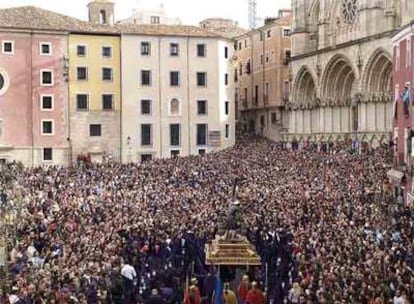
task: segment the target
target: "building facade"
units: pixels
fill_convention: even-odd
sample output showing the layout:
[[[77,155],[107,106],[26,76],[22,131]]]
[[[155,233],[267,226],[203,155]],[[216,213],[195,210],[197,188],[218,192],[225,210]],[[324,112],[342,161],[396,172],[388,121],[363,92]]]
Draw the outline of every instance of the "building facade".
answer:
[[[97,35],[85,33],[81,34],[69,34],[69,82],[70,140],[73,159],[83,154],[89,154],[93,161],[102,161],[106,156],[119,162],[120,158],[121,106],[121,78],[120,39],[119,35]]]
[[[393,57],[394,67],[393,71],[394,79],[393,127],[392,140],[394,144],[394,156],[393,167],[388,173],[390,181],[393,186],[394,194],[397,199],[409,205],[414,206],[414,187],[413,183],[414,157],[413,137],[414,137],[413,95],[414,71],[413,73],[414,61],[412,55],[414,51],[414,35],[412,29],[414,18],[414,5],[411,1],[406,3],[405,9],[402,16],[403,26],[392,38],[393,46]]]
[[[287,125],[288,117],[284,110],[284,104],[288,100],[290,84],[289,79],[289,62],[291,50],[290,35],[291,19],[290,15],[282,15],[278,18],[268,19],[263,27],[258,28],[236,38],[234,47],[236,48],[235,59],[235,76],[237,103],[238,122],[242,131],[260,134],[273,140],[280,140],[280,134]]]
[[[220,150],[235,144],[233,86],[231,80],[232,75],[231,60],[233,43],[195,27],[174,26],[166,27],[160,26],[143,28],[130,25],[123,28],[122,47],[122,94],[123,98],[122,111],[122,162],[141,161],[153,158],[195,155]]]
[[[289,113],[289,129],[283,136],[285,141],[307,142],[311,141],[332,142],[348,138],[374,146],[389,140],[392,129],[392,94],[393,90],[392,69],[393,69],[391,36],[401,24],[403,7],[410,1],[381,1],[367,0],[363,1],[351,0],[293,0],[292,50],[291,66],[292,74],[292,88],[289,103],[285,106]]]
[[[86,22],[33,7],[23,7],[0,10],[0,162],[19,161],[28,166],[47,165],[67,165],[78,159],[90,159],[97,162],[108,160],[128,162],[163,157],[194,155],[217,151],[235,145],[234,91],[232,70],[233,41],[198,27],[170,25],[147,25],[128,23],[113,24],[114,7],[112,2],[105,0],[93,0],[88,5],[90,21]]]
[[[119,21],[119,23],[144,24],[151,25],[181,25],[181,19],[169,16],[168,15],[163,4],[161,4],[158,9],[138,8],[133,10],[132,16],[126,19]]]
[[[67,165],[70,159],[68,137],[68,86],[64,60],[67,56],[67,33],[52,24],[44,25],[45,18],[42,10],[32,7],[17,8],[0,10],[0,162],[19,161],[30,166],[36,166],[44,164],[56,164]],[[36,18],[40,29],[34,28],[29,29],[22,26],[26,21],[28,15]]]

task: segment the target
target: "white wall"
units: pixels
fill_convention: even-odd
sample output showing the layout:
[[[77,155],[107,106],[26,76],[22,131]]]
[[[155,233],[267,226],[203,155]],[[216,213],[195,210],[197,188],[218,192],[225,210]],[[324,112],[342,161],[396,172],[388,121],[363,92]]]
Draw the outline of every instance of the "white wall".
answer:
[[[198,154],[199,149],[205,149],[209,152],[234,145],[235,139],[235,124],[234,103],[231,65],[229,60],[232,56],[232,43],[212,38],[165,37],[130,35],[124,35],[122,39],[122,96],[123,100],[122,111],[122,139],[123,161],[139,161],[142,154],[151,154],[155,157],[170,157],[172,150],[180,150],[180,156]],[[217,147],[196,147],[196,126],[199,122],[208,124],[208,131],[221,131],[221,145]],[[152,147],[141,147],[140,127],[141,123],[152,123]],[[181,124],[180,147],[170,147],[170,123],[177,123]],[[151,70],[152,78],[152,86],[142,87],[140,76],[142,69]],[[181,108],[180,115],[171,116],[169,112],[169,103],[172,98],[178,98]],[[141,99],[152,99],[152,115],[141,115]],[[197,87],[196,72],[207,72],[207,88],[202,88]],[[197,100],[208,100],[208,115],[197,115]],[[170,87],[170,71],[180,71],[180,87]],[[141,41],[147,41],[151,43],[151,56],[141,56]],[[170,56],[170,43],[179,43],[179,57]],[[206,44],[206,57],[197,57],[197,44]],[[230,124],[230,137],[225,139],[225,124]],[[225,115],[225,100],[229,101],[229,116]],[[225,73],[229,74],[229,85],[225,86],[224,78]],[[229,54],[228,59],[224,58],[224,46],[228,47]],[[128,136],[131,140],[128,146]]]

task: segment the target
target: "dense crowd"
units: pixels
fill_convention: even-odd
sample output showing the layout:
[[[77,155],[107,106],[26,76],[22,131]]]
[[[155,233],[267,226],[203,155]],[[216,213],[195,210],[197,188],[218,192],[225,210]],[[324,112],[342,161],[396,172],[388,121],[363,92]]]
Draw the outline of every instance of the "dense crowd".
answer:
[[[266,293],[264,298],[275,303],[384,303],[405,304],[414,302],[414,215],[411,209],[393,200],[386,174],[392,160],[392,151],[386,146],[357,153],[349,143],[327,147],[303,146],[296,150],[258,138],[242,139],[233,149],[201,156],[150,161],[139,164],[82,164],[78,166],[25,169],[14,163],[1,168],[2,216],[10,210],[17,212],[15,222],[7,228],[10,252],[6,287],[1,303],[155,303],[154,297],[165,303],[181,303],[185,297],[185,279],[188,274],[199,277],[197,283],[204,303],[211,303],[213,270],[204,265],[203,246],[216,235],[221,212],[229,208],[235,179],[239,180],[236,196],[243,210],[248,236],[268,266],[250,275]],[[131,278],[129,286],[125,278]]]

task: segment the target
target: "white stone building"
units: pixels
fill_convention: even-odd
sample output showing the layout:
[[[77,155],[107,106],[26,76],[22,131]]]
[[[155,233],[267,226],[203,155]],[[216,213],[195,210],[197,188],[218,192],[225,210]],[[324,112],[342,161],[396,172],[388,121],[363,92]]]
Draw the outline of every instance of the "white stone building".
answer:
[[[290,100],[286,107],[289,114],[289,131],[283,135],[286,141],[334,141],[349,138],[361,140],[373,145],[389,139],[392,128],[393,83],[392,76],[393,72],[391,36],[402,22],[402,11],[408,0],[399,1],[389,0],[292,0],[293,9],[291,74],[292,86]]]
[[[119,21],[119,23],[145,24],[149,24],[156,25],[160,24],[163,25],[181,25],[181,20],[178,18],[169,16],[167,13],[163,4],[161,4],[158,8],[154,9],[144,8],[138,8],[133,10],[132,16],[123,20]]]
[[[234,91],[231,59],[233,54],[233,42],[220,37],[196,27],[182,26],[137,26],[131,24],[122,26],[121,50],[122,54],[122,125],[121,138],[123,162],[140,161],[153,158],[194,155],[221,150],[233,146],[235,142]]]

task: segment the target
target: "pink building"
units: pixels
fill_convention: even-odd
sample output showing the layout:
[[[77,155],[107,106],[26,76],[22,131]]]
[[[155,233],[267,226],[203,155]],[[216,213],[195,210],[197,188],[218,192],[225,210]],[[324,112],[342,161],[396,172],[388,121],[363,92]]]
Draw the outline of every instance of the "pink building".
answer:
[[[394,155],[393,168],[388,173],[396,199],[412,206],[414,201],[414,188],[413,181],[414,159],[413,139],[414,133],[414,110],[413,106],[414,62],[413,58],[414,48],[414,34],[412,30],[412,25],[409,24],[394,35],[393,39],[394,57],[394,117],[393,129]]]
[[[68,87],[66,66],[68,33],[64,29],[64,24],[67,28],[70,18],[32,7],[15,8],[0,10],[0,162],[17,160],[27,165],[58,164],[67,164],[70,160],[70,147],[68,117]],[[54,26],[50,20],[63,23],[62,27]],[[34,25],[29,24],[33,21]]]

